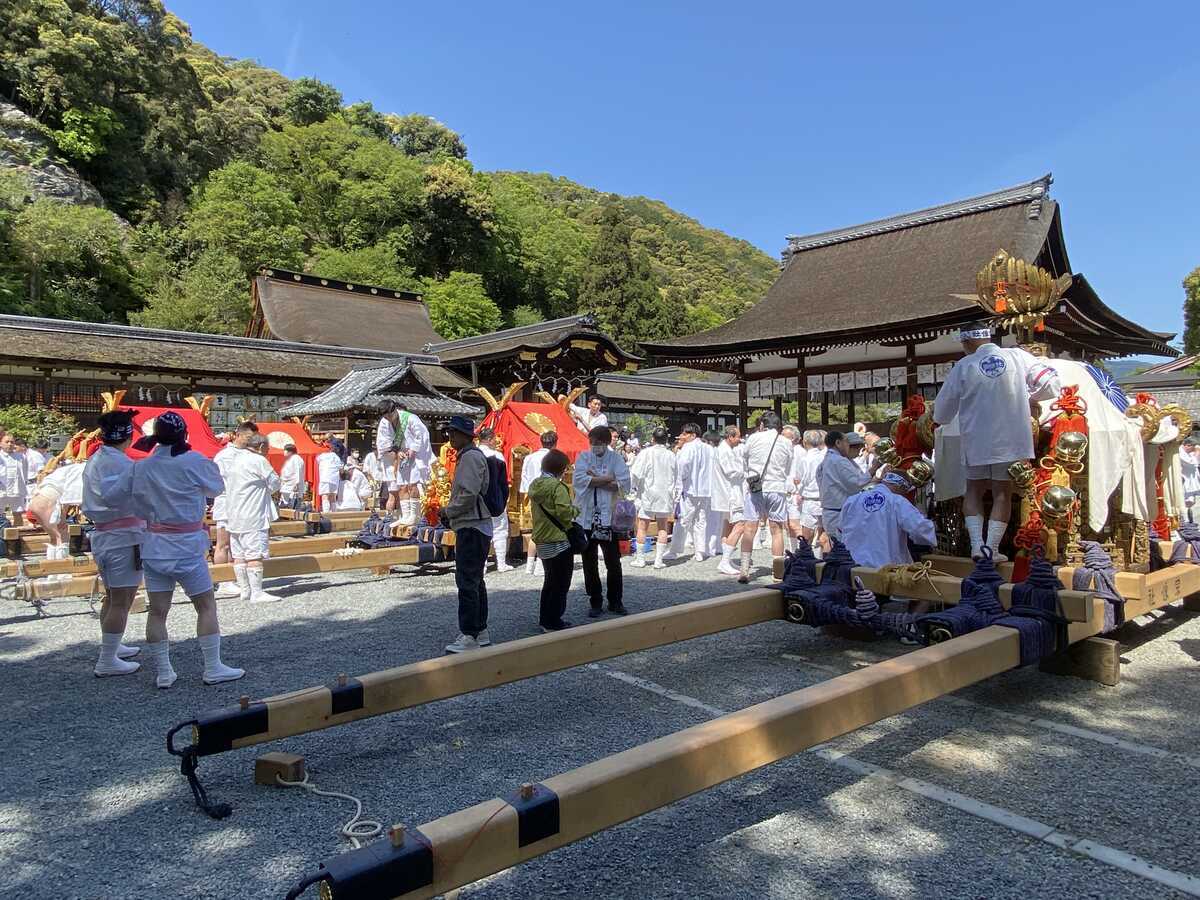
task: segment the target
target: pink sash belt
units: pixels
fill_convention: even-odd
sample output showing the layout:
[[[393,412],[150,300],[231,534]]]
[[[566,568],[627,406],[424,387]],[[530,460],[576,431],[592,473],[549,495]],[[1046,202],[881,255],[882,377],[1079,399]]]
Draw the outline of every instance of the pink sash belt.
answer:
[[[158,523],[151,524],[147,527],[151,533],[164,534],[183,534],[203,531],[205,526],[203,522],[193,522],[180,524]]]
[[[129,528],[145,527],[146,524],[144,520],[135,516],[127,516],[108,522],[100,523],[95,526],[95,530],[103,532]]]

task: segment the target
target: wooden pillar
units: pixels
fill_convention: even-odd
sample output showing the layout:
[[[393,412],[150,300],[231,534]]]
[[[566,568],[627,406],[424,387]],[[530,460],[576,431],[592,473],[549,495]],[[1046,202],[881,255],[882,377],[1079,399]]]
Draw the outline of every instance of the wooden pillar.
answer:
[[[847,416],[847,428],[852,429],[856,420],[856,413],[855,392],[852,388],[848,393]]]
[[[744,433],[748,430],[748,405],[747,388],[745,368],[745,360],[738,362],[738,422],[740,430]]]
[[[909,397],[918,393],[917,367],[916,360],[916,347],[915,343],[910,342],[906,344],[905,366],[906,364],[906,391],[904,397],[905,402]]]
[[[807,429],[808,423],[807,403],[808,399],[806,367],[805,357],[802,355],[797,358],[797,372],[798,390],[797,394],[798,412],[798,424],[802,431]]]
[[[778,415],[782,420],[783,414],[783,397],[778,395],[773,398],[773,409],[776,415]]]
[[[823,390],[821,397],[821,424],[822,428],[828,428],[829,424],[829,392]]]

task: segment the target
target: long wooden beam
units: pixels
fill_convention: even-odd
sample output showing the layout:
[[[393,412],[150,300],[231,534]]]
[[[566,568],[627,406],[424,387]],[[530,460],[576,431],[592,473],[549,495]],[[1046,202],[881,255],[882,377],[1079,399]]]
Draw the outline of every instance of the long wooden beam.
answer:
[[[414,545],[363,551],[350,555],[334,553],[312,553],[269,559],[264,562],[264,577],[271,578],[400,565],[413,565],[421,562],[422,548]],[[74,576],[70,580],[46,583],[32,580],[23,586],[24,596],[17,599],[39,600],[78,596],[89,596],[99,589],[98,576]],[[211,564],[209,568],[214,583],[235,581],[232,564]]]
[[[656,610],[500,644],[466,654],[444,656],[346,679],[345,684],[306,688],[257,701],[245,709],[229,708],[198,718],[192,738],[199,755],[207,755],[318,730],[441,700],[624,654],[779,619],[784,615],[784,602],[779,590],[757,589]]]
[[[523,785],[506,798],[491,800],[422,825],[417,830],[334,857],[322,864],[322,895],[338,900],[419,900],[432,897],[576,841],[925,702],[1019,665],[1019,636],[1012,628],[993,627],[882,662],[655,740],[536,784]]]
[[[94,557],[90,554],[83,554],[62,560],[28,560],[19,564],[13,561],[0,562],[0,578],[18,577],[20,567],[26,577],[38,577],[58,574],[93,575],[97,572]],[[344,547],[353,535],[350,531],[339,534],[286,538],[272,541],[268,544],[271,557],[278,557],[327,552]]]

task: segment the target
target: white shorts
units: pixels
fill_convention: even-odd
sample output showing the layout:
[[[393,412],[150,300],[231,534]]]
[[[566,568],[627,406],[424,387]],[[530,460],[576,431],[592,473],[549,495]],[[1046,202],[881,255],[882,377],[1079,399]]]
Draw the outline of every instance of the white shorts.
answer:
[[[230,532],[230,553],[232,558],[246,560],[269,559],[269,530],[260,530],[250,532]]]
[[[786,522],[788,509],[787,494],[780,492],[764,492],[758,493],[744,492],[743,516],[745,521],[761,522],[764,518],[771,522],[780,523]]]
[[[823,513],[819,500],[815,499],[805,499],[801,501],[798,519],[802,528],[816,529],[822,525]]]
[[[787,508],[789,521],[799,521],[801,517],[801,505],[802,501],[799,495],[792,493],[787,493]]]
[[[213,586],[207,560],[202,557],[143,560],[144,577],[147,591],[154,593],[172,593],[177,583],[189,597],[194,597],[211,590]]]
[[[321,482],[318,486],[318,494],[325,496],[330,494],[337,495],[339,488],[339,482]]]
[[[1010,481],[1008,468],[1011,463],[993,463],[976,466],[968,465],[965,467],[966,479],[971,480]]]
[[[736,508],[726,511],[717,511],[724,519],[731,524],[741,524],[745,519],[744,509],[741,505]]]
[[[135,567],[135,556],[140,549],[136,544],[92,553],[102,580],[107,588],[136,588],[142,583],[142,569]]]

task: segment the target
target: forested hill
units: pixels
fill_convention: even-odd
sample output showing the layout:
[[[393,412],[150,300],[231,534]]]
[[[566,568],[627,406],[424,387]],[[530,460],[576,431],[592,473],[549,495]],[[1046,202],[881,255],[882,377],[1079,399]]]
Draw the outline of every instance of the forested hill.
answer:
[[[593,311],[619,340],[629,344],[709,328],[739,313],[760,298],[777,274],[776,261],[751,245],[704,226],[657,201],[603,193],[552,175],[476,170],[461,136],[429,115],[381,113],[367,101],[347,105],[335,87],[311,78],[292,80],[249,61],[227,59],[191,39],[189,27],[154,0],[0,0],[0,141],[0,311],[240,334],[249,315],[248,277],[262,264],[299,269],[334,278],[424,291],[438,331],[452,338],[582,311]]]

